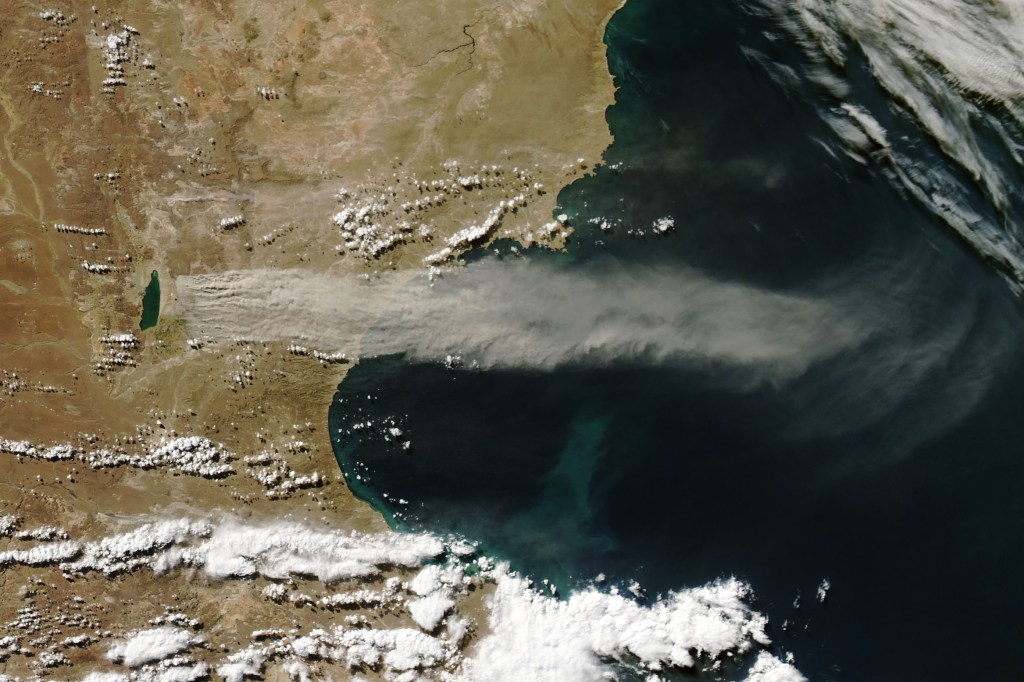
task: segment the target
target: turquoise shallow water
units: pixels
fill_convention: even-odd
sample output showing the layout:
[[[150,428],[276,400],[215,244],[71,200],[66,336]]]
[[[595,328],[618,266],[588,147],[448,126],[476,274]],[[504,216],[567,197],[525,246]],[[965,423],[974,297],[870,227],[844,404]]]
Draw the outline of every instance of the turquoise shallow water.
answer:
[[[796,51],[765,38],[772,26],[728,3],[631,0],[608,28],[609,57],[620,91],[608,119],[616,139],[603,169],[563,191],[560,201],[579,229],[568,254],[531,253],[531,258],[587,275],[665,267],[696,269],[711,281],[738,283],[761,291],[830,301],[866,326],[864,338],[780,381],[724,364],[679,362],[653,367],[628,356],[604,366],[451,371],[436,363],[411,363],[400,356],[364,361],[342,383],[328,416],[338,458],[354,491],[372,502],[397,528],[463,532],[518,568],[566,588],[604,572],[613,583],[638,579],[651,594],[732,574],[749,580],[758,594],[757,608],[771,618],[778,651],[794,651],[800,669],[813,680],[1017,680],[1024,587],[1016,576],[1024,560],[1023,442],[1024,360],[1020,303],[1003,280],[877,171],[830,152],[812,92],[787,93],[746,57],[742,47],[761,47],[782,61],[800,59]],[[411,453],[373,433],[352,432],[353,422],[393,418],[413,444]],[[667,214],[676,218],[676,233],[663,239],[627,233]],[[884,100],[855,59],[848,68],[868,99]],[[895,134],[913,135],[913,124],[894,115],[884,123]],[[814,589],[827,576],[834,587],[826,605],[815,602]],[[592,216],[622,222],[609,234],[587,224]],[[935,149],[918,140],[918,152],[927,163],[939,163]],[[937,651],[962,655],[964,671]]]

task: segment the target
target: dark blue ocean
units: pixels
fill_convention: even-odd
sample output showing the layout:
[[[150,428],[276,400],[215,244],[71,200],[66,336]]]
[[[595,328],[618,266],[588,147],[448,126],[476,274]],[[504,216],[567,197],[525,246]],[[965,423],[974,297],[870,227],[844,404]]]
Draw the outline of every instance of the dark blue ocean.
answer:
[[[567,253],[529,253],[571,273],[673,267],[694,269],[710,279],[781,294],[843,300],[861,319],[878,321],[861,340],[783,380],[735,377],[736,369],[708,363],[656,366],[630,362],[547,371],[454,369],[392,357],[361,361],[341,384],[328,418],[340,463],[352,488],[403,529],[462,533],[520,570],[568,589],[603,572],[611,582],[639,581],[650,595],[735,574],[754,586],[757,609],[771,619],[776,652],[794,652],[798,668],[812,680],[899,681],[1021,680],[1024,640],[1024,352],[1021,301],[1006,280],[872,164],[862,165],[829,147],[833,133],[821,119],[814,89],[780,87],[744,48],[760,50],[782,64],[800,62],[800,52],[773,38],[768,20],[725,1],[630,0],[608,27],[609,62],[619,88],[607,118],[616,140],[597,172],[566,189],[558,199],[577,230]],[[942,153],[884,104],[885,96],[855,59],[848,67],[861,95],[891,114],[882,124],[928,160]],[[392,418],[414,446],[409,454],[373,433],[361,438],[338,433],[363,418]],[[674,233],[654,237],[649,225],[664,215],[676,219]],[[823,578],[833,585],[825,604],[814,599]],[[616,223],[608,234],[587,222],[597,216]]]

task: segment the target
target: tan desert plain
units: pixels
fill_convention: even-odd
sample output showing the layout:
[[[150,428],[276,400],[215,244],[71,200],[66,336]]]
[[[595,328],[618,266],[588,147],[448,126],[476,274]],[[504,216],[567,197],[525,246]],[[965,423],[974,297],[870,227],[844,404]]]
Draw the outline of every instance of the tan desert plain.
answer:
[[[343,292],[384,277],[391,283],[446,275],[467,250],[504,237],[538,248],[562,248],[571,229],[555,216],[558,190],[595,166],[611,141],[604,113],[615,97],[602,35],[620,0],[280,0],[159,0],[27,2],[6,0],[0,13],[0,666],[1,680],[459,679],[490,630],[486,606],[501,588],[486,573],[494,566],[461,540],[391,533],[380,516],[349,493],[332,453],[325,417],[333,392],[359,355],[358,296],[350,295],[354,321],[333,347],[315,347],[301,328],[265,322],[269,334],[240,337],[196,311],[231,290],[225,283],[313,275]],[[734,610],[714,616],[760,643],[764,624],[737,604],[743,587],[720,584],[704,596]],[[156,270],[161,288],[157,324],[140,330],[144,289]],[[714,642],[689,646],[715,654]]]

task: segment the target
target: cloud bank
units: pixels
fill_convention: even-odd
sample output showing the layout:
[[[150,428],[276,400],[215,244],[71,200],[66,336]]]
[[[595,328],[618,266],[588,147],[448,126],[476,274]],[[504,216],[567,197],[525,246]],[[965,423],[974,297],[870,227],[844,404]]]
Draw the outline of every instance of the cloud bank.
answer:
[[[88,547],[104,547],[109,561],[134,564],[132,570],[172,571],[198,569],[214,580],[233,580],[236,588],[280,605],[281,627],[255,631],[234,650],[206,648],[202,622],[175,611],[150,621],[152,627],[126,633],[108,643],[105,658],[117,667],[109,671],[98,670],[85,677],[88,682],[185,681],[206,676],[212,668],[221,680],[260,678],[277,664],[298,680],[326,662],[352,672],[374,667],[388,680],[436,679],[457,682],[481,682],[523,679],[558,682],[588,682],[631,671],[653,682],[664,671],[715,669],[724,661],[736,660],[748,670],[745,682],[807,682],[794,666],[768,652],[767,618],[750,607],[751,587],[733,578],[672,592],[646,604],[615,588],[589,586],[560,600],[495,561],[469,553],[466,544],[427,534],[360,534],[286,521],[254,521],[227,516],[217,519],[154,519],[119,534],[80,543]],[[327,608],[318,626],[308,631],[290,627],[295,606],[268,593],[267,584],[289,593],[299,589],[292,577],[307,577],[300,589],[319,592],[338,579],[380,579],[397,569],[403,574],[387,578],[389,600],[362,605],[374,620],[353,621]],[[395,620],[394,602],[405,607],[412,623]],[[80,575],[102,572],[98,566],[64,567]],[[469,628],[484,634],[467,646],[464,641]],[[153,543],[138,542],[145,535],[157,538]],[[482,602],[471,595],[483,589]]]

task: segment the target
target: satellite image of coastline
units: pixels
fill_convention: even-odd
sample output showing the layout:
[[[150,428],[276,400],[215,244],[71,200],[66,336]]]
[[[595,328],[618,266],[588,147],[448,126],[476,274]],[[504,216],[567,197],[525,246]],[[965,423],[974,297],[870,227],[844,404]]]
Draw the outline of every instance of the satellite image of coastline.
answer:
[[[107,3],[1,1],[0,59],[0,682],[433,681],[1014,682],[1024,675],[1024,494],[1024,6],[1015,0],[438,0],[126,0]]]

